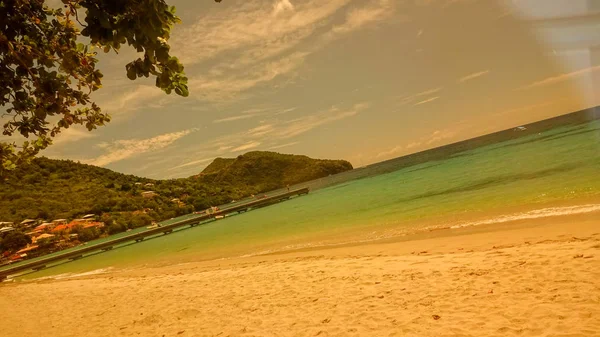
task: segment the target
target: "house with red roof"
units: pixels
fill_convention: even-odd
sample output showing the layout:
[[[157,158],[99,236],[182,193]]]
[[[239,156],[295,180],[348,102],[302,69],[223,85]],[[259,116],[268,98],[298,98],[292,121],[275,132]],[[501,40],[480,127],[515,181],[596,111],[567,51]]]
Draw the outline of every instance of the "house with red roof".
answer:
[[[47,223],[42,223],[42,224],[34,228],[34,231],[37,232],[49,231],[53,229],[55,225],[52,223],[45,222]]]

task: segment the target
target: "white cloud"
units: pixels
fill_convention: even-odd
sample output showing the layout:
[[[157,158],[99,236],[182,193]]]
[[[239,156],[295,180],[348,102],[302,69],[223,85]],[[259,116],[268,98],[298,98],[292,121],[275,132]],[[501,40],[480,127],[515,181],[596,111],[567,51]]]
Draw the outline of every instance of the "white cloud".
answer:
[[[421,101],[414,104],[413,106],[416,106],[428,103],[436,100],[440,98],[439,96],[434,96],[436,97],[432,97]]]
[[[102,104],[103,111],[107,112],[114,116],[118,116],[136,110],[155,98],[165,94],[162,90],[154,86],[144,85],[140,85],[114,98],[114,92],[113,95],[107,103]]]
[[[256,1],[239,2],[236,6],[214,12],[210,12],[204,16],[200,16],[195,23],[172,38],[173,49],[180,49],[179,53],[184,64],[191,65],[209,60],[229,51],[237,50],[252,53],[260,51],[267,52],[275,45],[279,45],[278,51],[287,50],[287,45],[295,45],[301,40],[311,35],[321,22],[327,20],[335,13],[346,5],[350,0],[339,0],[323,1],[311,0],[295,6],[288,1],[276,1],[271,7],[262,2]],[[275,15],[284,13],[288,15]]]
[[[276,2],[273,6],[273,15],[277,15],[283,12],[288,11],[293,11],[294,7],[292,3],[288,0],[281,0]]]
[[[200,97],[195,96],[202,100],[217,102],[231,100],[239,96],[240,93],[255,87],[272,81],[282,75],[288,75],[300,67],[303,63],[308,53],[296,52],[283,59],[263,63],[247,71],[239,71],[227,76],[217,77],[199,77],[189,82],[190,88],[193,92],[199,93]]]
[[[452,138],[458,134],[458,127],[456,130],[444,129],[446,130],[437,130],[428,135],[415,140],[405,145],[404,144],[395,146],[386,150],[380,152],[376,154],[374,159],[379,160],[384,160],[415,152],[416,150],[428,148],[434,145],[440,145],[444,141]]]
[[[391,1],[378,1],[371,5],[360,8],[353,9],[349,11],[346,17],[346,21],[341,25],[335,26],[331,31],[336,34],[350,32],[360,28],[368,24],[379,21],[383,18],[391,14]]]
[[[545,79],[538,81],[532,83],[519,88],[516,90],[525,90],[537,87],[555,84],[561,82],[580,76],[592,73],[600,70],[600,65],[596,65],[598,66],[593,66],[585,68],[575,71],[558,75],[557,76],[549,77]]]
[[[217,150],[218,152],[222,152],[230,149],[234,147],[232,146],[220,146]]]
[[[195,165],[203,164],[208,162],[214,160],[214,157],[210,157],[212,158],[205,158],[189,162],[176,166],[167,169],[167,171],[175,170],[177,169]]]
[[[276,79],[283,78],[294,79],[310,55],[323,48],[336,39],[360,28],[383,21],[389,17],[394,8],[392,1],[381,0],[359,7],[351,8],[346,14],[346,20],[341,24],[333,26],[333,16],[346,8],[350,0],[336,0],[324,1],[310,0],[293,4],[288,0],[277,0],[269,6],[257,1],[243,2],[231,9],[210,12],[206,15],[198,18],[197,22],[172,38],[173,50],[187,67],[206,62],[211,62],[210,70],[195,74],[190,82],[191,95],[199,100],[222,103],[248,97],[247,91],[256,87],[264,86]]]
[[[289,108],[279,111],[275,113],[277,115],[284,114],[297,110],[297,107],[292,107],[294,108]]]
[[[144,139],[135,139],[119,140],[108,143],[105,142],[98,144],[98,147],[109,152],[94,159],[85,160],[86,163],[98,166],[104,166],[114,162],[120,161],[129,158],[145,153],[156,151],[164,148],[170,145],[179,139],[197,130],[195,128],[182,131],[164,134],[150,138]]]
[[[436,87],[438,88],[434,88],[430,89],[414,94],[407,96],[400,96],[399,99],[399,105],[404,105],[412,103],[424,96],[427,96],[432,95],[439,92],[444,88],[441,87]]]
[[[256,116],[248,114],[247,115],[243,115],[233,116],[225,118],[214,120],[213,123],[219,123],[235,121],[245,119],[252,118]]]
[[[425,143],[425,144],[429,145],[432,144],[439,143],[444,140],[454,137],[456,135],[456,131],[454,130],[435,130],[428,138]]]
[[[269,150],[273,150],[287,147],[295,145],[301,143],[296,141],[297,142],[292,142],[283,144],[270,147]]]
[[[387,150],[377,153],[376,158],[389,158],[393,155],[398,153],[405,149],[405,147],[401,145],[398,145]]]
[[[235,148],[231,149],[230,153],[231,152],[245,151],[246,150],[255,148],[261,145],[261,143],[257,141],[253,141],[239,146]]]
[[[97,136],[96,134],[91,132],[86,129],[83,129],[79,127],[72,126],[68,129],[65,129],[58,135],[54,138],[53,143],[54,146],[68,143],[75,142],[85,139],[89,139]]]
[[[457,80],[457,83],[463,83],[467,81],[475,79],[488,74],[491,72],[489,70],[485,70],[485,71],[476,72],[465,76]]]
[[[285,139],[294,137],[307,132],[320,126],[353,116],[366,109],[370,106],[368,103],[359,103],[348,109],[341,109],[334,107],[328,110],[315,114],[299,118],[289,121],[283,123],[283,125],[277,125],[274,132],[275,136],[281,139]]]
[[[210,158],[227,155],[229,153],[241,152],[259,148],[273,150],[298,144],[300,142],[290,139],[331,123],[355,116],[370,107],[370,103],[360,103],[344,107],[342,106],[333,107],[307,115],[287,120],[282,120],[280,115],[272,115],[260,123],[241,131],[226,134],[210,140],[199,142],[179,148],[177,152],[170,154],[170,161],[182,163],[169,169],[161,169],[169,172],[169,176],[174,177],[198,172]],[[277,107],[245,110],[251,113],[268,110],[277,111]],[[105,144],[106,150],[113,149],[114,143]],[[203,158],[203,159],[190,161],[190,158]]]
[[[247,133],[252,136],[262,136],[271,132],[275,129],[273,124],[264,124],[257,127],[250,129]]]

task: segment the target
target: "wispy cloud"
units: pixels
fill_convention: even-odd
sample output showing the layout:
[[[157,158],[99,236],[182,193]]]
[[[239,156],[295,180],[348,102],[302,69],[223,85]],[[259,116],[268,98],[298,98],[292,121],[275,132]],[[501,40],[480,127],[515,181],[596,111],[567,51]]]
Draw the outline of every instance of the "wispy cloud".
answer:
[[[274,124],[264,124],[257,127],[248,130],[247,134],[253,136],[262,136],[273,131],[275,126]]]
[[[440,87],[437,87],[435,88],[429,89],[418,93],[406,96],[400,96],[399,99],[399,105],[404,105],[413,103],[424,96],[427,96],[435,94],[439,92],[444,88]]]
[[[54,146],[80,141],[84,139],[89,139],[98,136],[94,133],[90,132],[86,129],[83,129],[79,127],[71,126],[70,128],[63,131],[56,137],[54,138],[53,143]]]
[[[86,163],[99,166],[103,166],[142,154],[159,150],[165,148],[181,138],[197,130],[195,128],[182,131],[164,134],[150,138],[144,139],[135,139],[119,140],[108,143],[105,142],[98,144],[98,147],[106,151],[107,153],[98,157],[93,159],[85,160]]]
[[[379,152],[376,156],[377,159],[382,158],[389,158],[405,149],[405,146],[403,145],[398,145],[386,150]]]
[[[307,132],[320,126],[357,115],[360,112],[370,107],[370,104],[366,103],[359,103],[348,109],[343,109],[334,107],[322,112],[292,120],[276,126],[273,133],[280,139],[286,139],[294,137]]]
[[[436,144],[453,137],[457,134],[457,130],[436,130],[429,136],[425,142],[426,145]]]
[[[293,4],[288,0],[281,0],[276,2],[273,6],[273,15],[277,15],[283,12],[288,11],[292,11],[294,8]]]
[[[240,93],[264,84],[268,83],[281,76],[290,74],[302,65],[309,54],[305,52],[295,52],[282,59],[265,62],[250,68],[246,71],[230,72],[222,76],[199,76],[195,79],[189,82],[191,90],[198,93],[195,97],[201,100],[213,102],[218,102],[229,101],[240,97]]]
[[[176,166],[172,167],[166,170],[169,171],[176,170],[182,168],[190,166],[198,165],[202,164],[207,163],[215,159],[214,157],[209,157],[211,158],[205,158],[189,162]]]
[[[481,77],[490,73],[489,69],[484,71],[476,72],[465,76],[457,80],[457,83],[462,83]]]
[[[245,115],[241,115],[233,116],[225,118],[214,120],[213,123],[221,123],[234,121],[246,119],[255,117],[255,115],[247,114]]]
[[[335,34],[346,33],[356,30],[372,23],[379,22],[383,19],[391,15],[393,11],[393,1],[382,0],[378,1],[374,1],[369,5],[363,7],[351,9],[346,16],[346,20],[343,24],[335,26],[332,30],[331,33]]]
[[[440,98],[439,96],[435,96],[418,102],[413,105],[414,106],[416,106],[428,103],[436,100]]]
[[[105,98],[106,103],[102,103],[102,109],[116,118],[124,118],[127,114],[135,111],[142,107],[152,104],[156,107],[160,104],[155,99],[166,94],[160,89],[154,86],[144,85],[139,85],[136,87],[121,94],[112,93],[111,98]],[[169,98],[168,96],[163,98],[162,102],[164,105]]]
[[[259,124],[248,129],[223,135],[208,141],[196,143],[192,146],[188,146],[171,155],[171,162],[179,162],[178,165],[169,170],[169,176],[182,176],[197,173],[208,160],[204,159],[202,161],[192,160],[189,158],[214,158],[218,156],[225,156],[254,149],[261,149],[274,150],[298,144],[299,141],[291,139],[337,121],[352,117],[366,110],[370,107],[369,103],[364,102],[348,106],[336,106],[304,116],[283,120],[280,115],[275,115]]]
[[[331,16],[347,4],[350,0],[335,0],[324,2],[315,0],[311,0],[295,6],[288,1],[275,1],[271,6],[259,1],[251,1],[239,2],[234,6],[219,10],[210,11],[205,15],[198,17],[197,21],[172,38],[174,49],[179,49],[180,57],[185,64],[191,65],[210,60],[225,53],[236,50],[243,50],[254,56],[264,55],[270,57],[275,55],[269,53],[269,49],[273,48],[279,53],[287,50],[312,34],[323,21],[327,21]],[[234,61],[240,61],[237,57]]]
[[[254,141],[244,144],[230,150],[232,151],[229,152],[235,152],[244,151],[255,148],[261,145],[261,143],[257,141]]]
[[[287,81],[297,77],[299,69],[304,65],[308,57],[344,35],[367,26],[379,23],[390,17],[394,7],[394,1],[384,0],[375,1],[366,5],[349,7],[350,0],[336,0],[326,1],[310,0],[298,3],[287,0],[277,0],[270,5],[257,1],[241,2],[233,8],[211,11],[174,37],[172,41],[173,47],[187,67],[210,62],[210,71],[202,71],[203,67],[196,67],[197,71],[190,83],[191,95],[200,100],[223,104],[229,101],[249,97],[249,89],[265,86],[277,79],[286,77]],[[334,15],[346,10],[345,21],[339,24],[334,23]]]
[[[458,134],[458,129],[456,130],[444,129],[446,130],[437,130],[428,135],[415,140],[407,144],[398,145],[383,151],[377,153],[374,159],[379,160],[383,160],[414,152],[420,149],[425,149],[435,145],[439,145],[443,142],[454,137]]]
[[[274,150],[283,148],[299,144],[301,142],[295,141],[297,142],[292,142],[283,144],[270,147],[269,150]]]
[[[277,115],[284,114],[297,110],[297,107],[292,107],[294,108],[290,108],[284,109],[275,113]]]
[[[575,71],[554,76],[538,81],[532,83],[521,87],[516,90],[525,90],[543,86],[555,84],[561,82],[566,81],[572,78],[592,73],[600,70],[600,65],[596,65],[598,66],[593,66],[585,68]]]

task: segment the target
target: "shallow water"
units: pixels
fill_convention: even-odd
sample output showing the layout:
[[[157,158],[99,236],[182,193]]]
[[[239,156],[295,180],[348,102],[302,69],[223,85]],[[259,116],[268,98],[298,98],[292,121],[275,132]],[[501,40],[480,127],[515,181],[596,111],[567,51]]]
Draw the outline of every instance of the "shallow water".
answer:
[[[446,159],[427,162],[380,175],[377,165],[364,169],[360,174],[364,178],[352,180],[354,172],[322,179],[308,185],[319,186],[336,185],[314,190],[309,195],[296,198],[289,201],[185,230],[177,231],[170,235],[126,246],[25,276],[27,278],[57,274],[78,273],[111,267],[134,267],[157,264],[243,256],[293,249],[381,239],[442,227],[458,227],[500,223],[509,221],[596,212],[600,215],[600,204],[589,200],[600,200],[600,120],[583,124],[560,127],[544,132],[497,143],[453,155]]]

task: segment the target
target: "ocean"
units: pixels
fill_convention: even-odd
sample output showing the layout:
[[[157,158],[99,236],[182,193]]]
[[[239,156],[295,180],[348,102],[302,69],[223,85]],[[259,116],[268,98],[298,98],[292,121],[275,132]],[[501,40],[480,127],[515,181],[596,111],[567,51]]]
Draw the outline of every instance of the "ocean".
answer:
[[[479,225],[502,226],[506,222],[580,214],[600,214],[600,119],[586,122],[538,127],[539,123],[522,130],[516,129],[434,150],[424,155],[397,159],[299,185],[311,187],[311,193],[285,202],[144,241],[22,276],[26,279],[52,276],[66,277],[83,273],[99,273],[108,268],[130,268],[245,256],[392,239],[439,229],[454,229]]]

